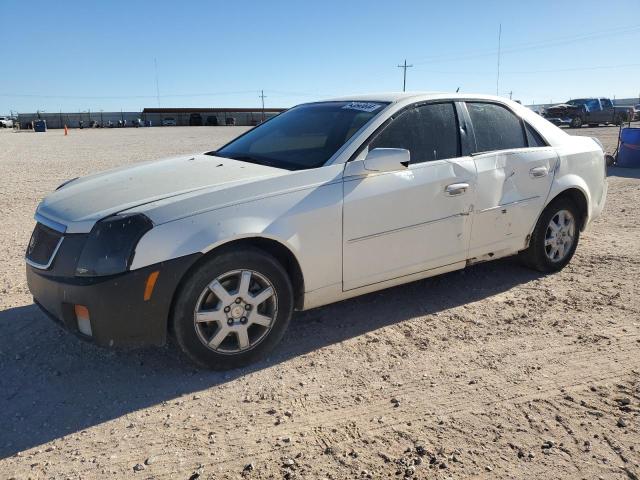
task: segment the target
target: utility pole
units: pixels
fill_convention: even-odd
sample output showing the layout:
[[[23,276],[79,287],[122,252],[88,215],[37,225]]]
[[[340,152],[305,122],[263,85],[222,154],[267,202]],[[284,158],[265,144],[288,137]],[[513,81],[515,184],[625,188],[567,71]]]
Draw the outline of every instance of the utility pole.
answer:
[[[158,59],[154,58],[155,82],[156,84],[156,90],[157,102],[159,108],[160,106],[160,101],[159,84],[158,75],[157,64],[157,60]]]
[[[510,91],[509,94],[509,99],[512,100],[512,95],[513,91]]]
[[[496,89],[496,94],[498,97],[499,93],[499,88],[500,68],[501,46],[501,22],[499,25],[498,46],[497,70]]]
[[[265,111],[264,100],[266,97],[263,90],[261,90],[261,93],[259,97],[261,98],[262,106],[262,122],[266,121],[265,120]]]
[[[406,80],[407,68],[410,68],[414,66],[412,65],[407,65],[407,60],[405,59],[403,65],[397,65],[397,68],[402,68],[403,70],[403,92],[407,91],[406,90]]]

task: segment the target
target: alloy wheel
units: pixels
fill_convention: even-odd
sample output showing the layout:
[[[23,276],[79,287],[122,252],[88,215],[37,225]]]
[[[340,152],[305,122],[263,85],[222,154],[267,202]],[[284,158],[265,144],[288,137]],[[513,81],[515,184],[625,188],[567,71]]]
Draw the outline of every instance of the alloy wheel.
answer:
[[[233,270],[220,275],[206,286],[198,298],[194,312],[194,325],[199,339],[209,349],[222,354],[235,354],[249,350],[259,344],[268,334],[275,322],[278,307],[276,291],[273,285],[264,275],[252,270]]]
[[[545,233],[545,252],[550,261],[555,263],[563,261],[570,252],[575,240],[575,219],[571,212],[563,209],[557,212],[551,219]]]

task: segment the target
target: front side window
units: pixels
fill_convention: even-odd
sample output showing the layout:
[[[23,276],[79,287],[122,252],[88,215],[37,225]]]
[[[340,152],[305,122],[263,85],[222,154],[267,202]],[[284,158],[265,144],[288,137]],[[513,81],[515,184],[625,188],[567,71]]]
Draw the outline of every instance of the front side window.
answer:
[[[599,111],[601,109],[599,101],[596,99],[590,99],[585,102],[585,106],[587,111],[591,112],[595,111]]]
[[[322,102],[297,106],[279,115],[257,127],[218,150],[209,154],[233,159],[291,170],[297,170],[321,167],[347,142],[351,136],[381,112],[387,104],[382,102],[344,102]]]
[[[404,112],[390,123],[369,145],[369,150],[376,148],[402,148],[410,151],[410,163],[413,164],[442,159],[454,158],[460,155],[457,121],[453,103],[438,103],[419,106]]]
[[[467,106],[475,134],[476,142],[476,153],[483,152],[521,148],[527,148],[527,142],[522,124],[520,119],[508,109],[498,104],[474,102],[469,102]]]

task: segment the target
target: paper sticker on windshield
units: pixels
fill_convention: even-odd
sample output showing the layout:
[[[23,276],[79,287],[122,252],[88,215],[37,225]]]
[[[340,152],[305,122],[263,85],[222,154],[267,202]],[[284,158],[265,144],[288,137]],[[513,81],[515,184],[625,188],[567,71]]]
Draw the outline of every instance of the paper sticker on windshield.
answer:
[[[355,110],[366,112],[372,112],[382,107],[382,104],[366,102],[351,102],[348,104],[343,106],[342,109]]]

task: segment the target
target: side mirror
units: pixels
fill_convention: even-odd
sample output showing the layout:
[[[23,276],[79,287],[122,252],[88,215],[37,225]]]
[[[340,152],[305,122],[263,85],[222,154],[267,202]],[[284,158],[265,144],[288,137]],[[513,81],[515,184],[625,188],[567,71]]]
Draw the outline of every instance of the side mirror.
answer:
[[[364,160],[364,167],[367,172],[387,172],[403,170],[408,168],[410,160],[410,154],[409,150],[396,148],[376,148],[368,152],[368,153]]]

